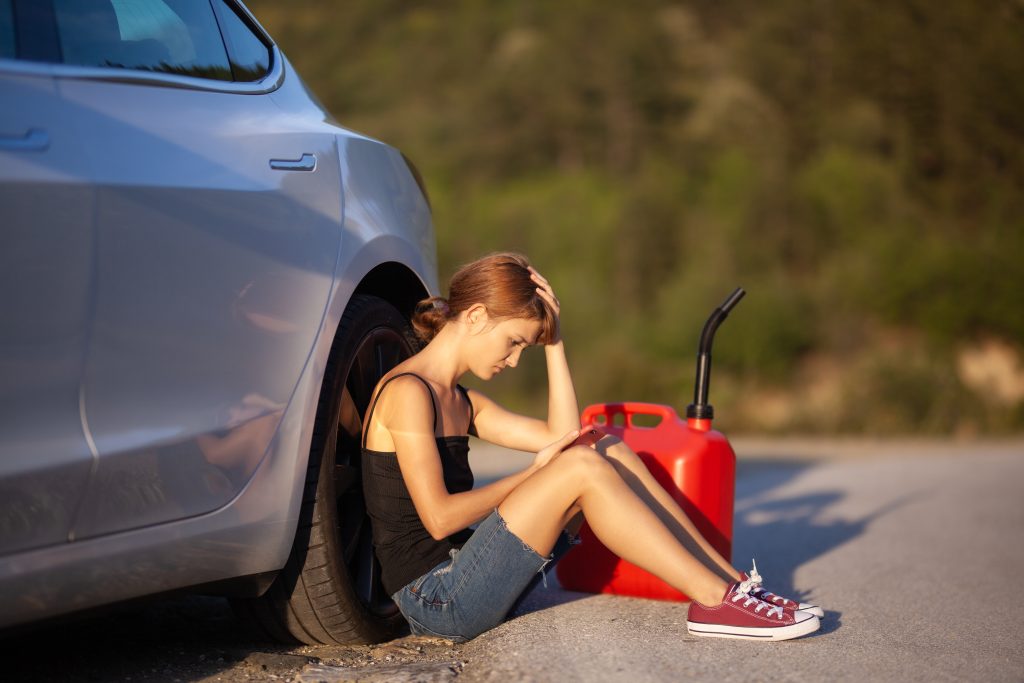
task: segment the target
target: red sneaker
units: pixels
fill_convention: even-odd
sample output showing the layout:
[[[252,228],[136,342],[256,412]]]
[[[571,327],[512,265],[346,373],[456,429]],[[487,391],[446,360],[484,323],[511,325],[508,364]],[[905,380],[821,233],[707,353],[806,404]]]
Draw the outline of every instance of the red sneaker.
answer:
[[[753,567],[749,575],[740,571],[742,580],[752,582],[749,594],[773,605],[778,605],[794,611],[798,610],[810,613],[820,618],[824,618],[824,612],[821,607],[813,604],[798,602],[770,592],[763,587],[763,578],[757,573],[756,562],[752,560]]]
[[[755,640],[784,640],[799,637],[816,631],[820,626],[819,618],[808,613],[789,610],[777,605],[772,605],[749,594],[750,581],[730,583],[721,605],[709,607],[695,601],[690,604],[687,621],[687,629],[692,635]]]

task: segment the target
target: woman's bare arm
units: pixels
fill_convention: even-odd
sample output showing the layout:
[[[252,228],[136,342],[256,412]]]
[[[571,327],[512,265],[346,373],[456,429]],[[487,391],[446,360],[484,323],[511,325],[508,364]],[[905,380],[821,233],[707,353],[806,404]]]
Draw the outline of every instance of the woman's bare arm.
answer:
[[[505,409],[478,391],[469,392],[477,415],[474,422],[478,436],[487,441],[518,450],[536,452],[569,431],[580,428],[578,403],[560,331],[555,339],[544,347],[548,379],[548,408],[546,421],[517,414]],[[531,267],[538,294],[547,301],[557,316],[560,316],[560,304],[547,280]]]
[[[428,390],[420,383],[411,378],[407,382],[401,377],[390,384],[388,394],[378,407],[378,418],[391,437],[403,477],[421,521],[432,537],[439,540],[467,527],[489,515],[511,491],[575,438],[577,432],[570,432],[557,442],[547,444],[530,467],[480,488],[456,494],[449,493],[444,483],[442,466],[433,431],[432,416],[433,406]]]
[[[509,448],[530,452],[537,452],[569,431],[579,429],[580,425],[578,405],[562,342],[545,346],[548,378],[548,415],[546,420],[529,417],[508,410],[479,391],[468,390],[475,411],[474,424],[477,436],[486,441]]]

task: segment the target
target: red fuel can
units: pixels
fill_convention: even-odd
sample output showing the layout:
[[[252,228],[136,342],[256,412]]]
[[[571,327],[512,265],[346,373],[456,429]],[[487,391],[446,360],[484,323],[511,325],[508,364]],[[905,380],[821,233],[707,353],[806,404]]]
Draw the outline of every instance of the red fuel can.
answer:
[[[664,405],[630,402],[591,405],[582,414],[583,426],[593,425],[620,438],[640,457],[656,479],[673,497],[715,549],[727,559],[731,559],[736,457],[733,450],[723,434],[711,429],[711,419],[681,419],[673,408]],[[565,589],[597,593],[607,593],[666,600],[689,601],[687,596],[648,572],[616,556],[597,539],[587,524],[580,531],[581,543],[564,556],[556,566],[557,577]],[[648,427],[636,425],[635,416],[655,416],[661,419],[655,426]]]
[[[703,329],[698,351],[694,403],[688,406],[685,422],[670,406],[645,403],[609,403],[588,406],[580,419],[584,427],[593,425],[620,438],[639,456],[658,482],[669,492],[701,533],[722,556],[731,561],[736,456],[725,436],[710,427],[715,412],[707,400],[710,381],[711,349],[716,329],[746,292],[739,287],[711,315]],[[668,600],[688,601],[689,597],[648,572],[616,556],[598,540],[588,525],[584,524],[580,532],[582,542],[570,550],[555,567],[562,587],[585,592],[604,593]],[[648,417],[637,424],[638,416],[656,416],[659,420],[651,426]]]

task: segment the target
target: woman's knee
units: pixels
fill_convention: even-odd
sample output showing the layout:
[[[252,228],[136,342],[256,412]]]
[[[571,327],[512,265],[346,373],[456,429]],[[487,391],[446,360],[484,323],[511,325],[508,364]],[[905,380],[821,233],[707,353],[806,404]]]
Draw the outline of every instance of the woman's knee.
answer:
[[[602,476],[617,475],[617,471],[605,456],[587,446],[575,446],[564,451],[558,459],[562,466],[568,470],[572,475],[587,479]]]
[[[636,453],[631,449],[621,440],[610,436],[596,443],[596,450],[609,460],[629,466],[642,465],[642,461]]]

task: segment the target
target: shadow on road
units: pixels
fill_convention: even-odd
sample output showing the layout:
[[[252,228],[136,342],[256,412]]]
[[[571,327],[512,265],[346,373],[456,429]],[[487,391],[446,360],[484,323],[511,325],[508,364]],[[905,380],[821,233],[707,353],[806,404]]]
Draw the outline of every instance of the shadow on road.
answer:
[[[844,500],[846,494],[838,489],[827,489],[787,496],[782,492],[786,486],[818,465],[822,461],[802,460],[782,456],[738,461],[733,544],[733,565],[749,571],[751,558],[757,559],[759,573],[765,577],[769,589],[791,598],[812,602],[816,586],[805,586],[802,591],[795,588],[794,575],[799,567],[862,535],[871,523],[908,503],[914,496],[905,496],[855,520],[830,514],[830,509]],[[550,589],[545,590],[537,579],[513,613],[517,616],[585,598],[591,594],[562,590],[557,584],[553,571],[549,576]],[[829,633],[841,627],[840,612],[827,610],[820,633]]]
[[[905,505],[918,496],[907,495],[856,519],[842,518],[829,514],[829,509],[843,500],[846,494],[839,489],[828,489],[792,496],[780,495],[778,490],[819,464],[814,461],[795,461],[787,458],[759,459],[738,462],[733,547],[733,565],[748,570],[751,559],[758,560],[758,569],[769,589],[790,598],[813,603],[815,586],[807,586],[800,590],[795,587],[794,574],[800,566],[839,547],[863,534],[871,523]],[[841,625],[838,612],[827,610],[820,633],[830,633]]]
[[[198,596],[178,596],[116,606],[55,622],[47,622],[33,629],[0,639],[5,681],[97,681],[101,680],[140,681],[185,681],[218,674],[252,658],[255,652],[270,659],[288,648],[259,641],[235,618],[226,599]]]

